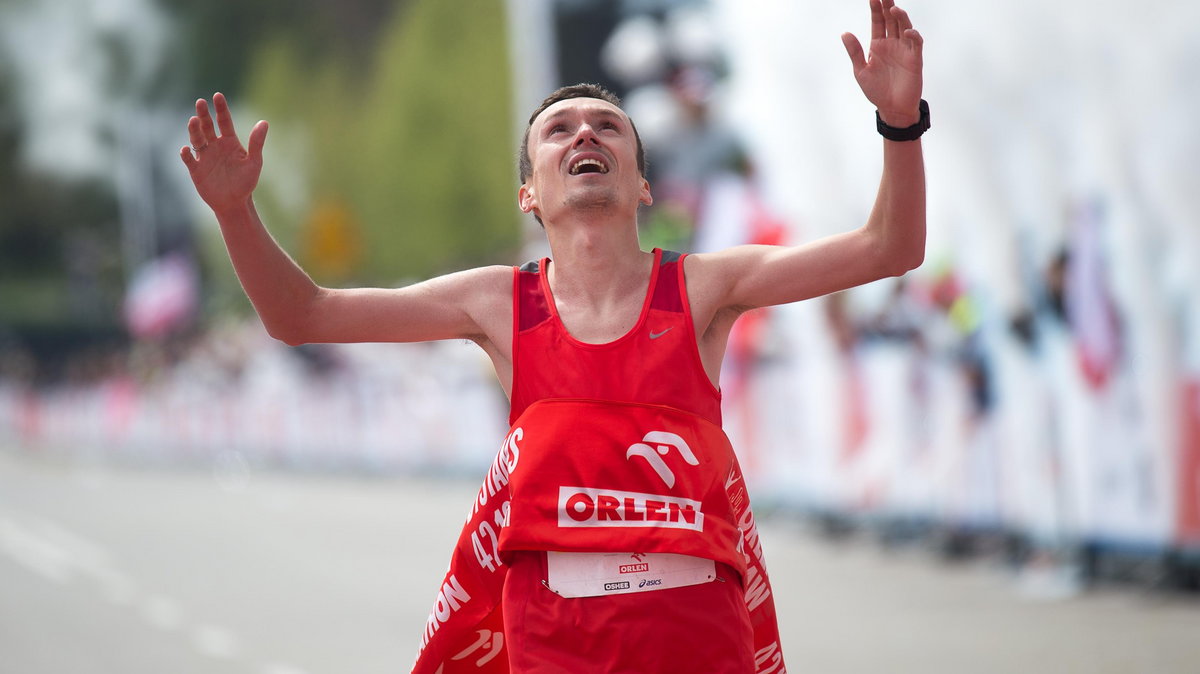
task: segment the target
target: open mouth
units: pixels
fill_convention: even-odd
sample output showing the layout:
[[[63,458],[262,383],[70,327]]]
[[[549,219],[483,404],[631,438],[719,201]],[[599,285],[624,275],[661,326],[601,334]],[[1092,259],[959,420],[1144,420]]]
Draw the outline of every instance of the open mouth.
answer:
[[[577,161],[571,165],[569,171],[570,175],[578,175],[592,173],[606,174],[609,170],[608,166],[600,160],[593,158],[585,158]]]

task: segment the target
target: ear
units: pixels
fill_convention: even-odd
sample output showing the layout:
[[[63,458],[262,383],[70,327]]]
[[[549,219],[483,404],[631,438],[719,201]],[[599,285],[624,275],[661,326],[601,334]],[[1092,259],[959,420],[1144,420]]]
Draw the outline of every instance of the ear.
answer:
[[[537,204],[536,196],[532,187],[526,183],[521,185],[518,191],[518,204],[521,211],[525,213],[529,213],[535,209]]]
[[[641,189],[639,195],[639,202],[646,206],[651,206],[653,203],[653,198],[651,194],[649,182],[643,178]]]

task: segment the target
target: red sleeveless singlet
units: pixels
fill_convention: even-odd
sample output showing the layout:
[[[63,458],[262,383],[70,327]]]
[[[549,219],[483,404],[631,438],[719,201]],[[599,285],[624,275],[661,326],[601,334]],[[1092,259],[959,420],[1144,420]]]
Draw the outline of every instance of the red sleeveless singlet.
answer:
[[[732,568],[718,563],[720,582],[631,594],[566,599],[550,591],[541,583],[546,577],[545,553],[517,553],[511,563],[503,591],[504,621],[508,629],[509,660],[512,674],[563,672],[643,673],[700,672],[742,674],[755,671],[752,632],[740,578]],[[663,405],[683,410],[720,425],[720,393],[712,384],[702,366],[686,291],[682,254],[654,249],[655,262],[640,315],[634,327],[622,337],[604,344],[583,343],[570,335],[559,318],[547,279],[548,258],[514,270],[514,327],[510,425],[530,405],[543,399],[585,399]]]
[[[692,413],[720,426],[720,394],[708,378],[701,361],[687,296],[683,268],[686,255],[654,249],[655,262],[642,310],[634,327],[622,337],[604,344],[584,343],[571,336],[559,318],[547,278],[548,258],[514,270],[514,327],[510,425],[530,404],[543,399],[586,399],[664,405]]]

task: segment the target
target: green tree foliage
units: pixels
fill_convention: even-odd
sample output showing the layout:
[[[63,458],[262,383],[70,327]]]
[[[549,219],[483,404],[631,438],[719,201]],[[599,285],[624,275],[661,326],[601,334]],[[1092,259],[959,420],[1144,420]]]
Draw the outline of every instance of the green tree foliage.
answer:
[[[313,67],[331,55],[339,54],[360,64],[369,63],[381,28],[386,25],[386,18],[406,4],[408,0],[217,0],[158,0],[177,16],[184,30],[180,38],[182,50],[188,54],[192,80],[201,92],[223,91],[227,93],[243,92],[248,63],[261,51],[264,36],[286,34],[306,47],[297,52],[297,65],[305,69]]]
[[[519,230],[515,199],[509,73],[504,32],[503,0],[475,0],[465,3],[411,0],[383,27],[371,66],[363,69],[355,57],[333,54],[317,63],[304,57],[305,45],[293,34],[281,33],[256,52],[246,91],[255,109],[285,133],[268,139],[268,147],[302,129],[307,152],[308,214],[299,217],[266,185],[256,197],[269,225],[320,281],[390,284],[401,278],[423,277],[467,265],[508,260],[505,254],[517,246]],[[342,278],[321,278],[321,266],[303,242],[312,240],[312,212],[329,211],[330,204],[345,212],[346,233],[358,242],[359,264]]]

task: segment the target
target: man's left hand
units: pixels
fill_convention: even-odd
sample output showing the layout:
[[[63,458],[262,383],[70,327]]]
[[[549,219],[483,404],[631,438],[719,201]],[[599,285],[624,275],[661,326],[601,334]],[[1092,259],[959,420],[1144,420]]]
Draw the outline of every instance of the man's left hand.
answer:
[[[923,38],[914,28],[907,13],[895,5],[894,0],[870,0],[872,28],[869,57],[865,57],[860,41],[852,33],[844,33],[841,39],[851,59],[856,79],[865,95],[876,107],[884,123],[896,127],[907,127],[919,122],[918,104],[921,98],[922,82],[922,56]]]

